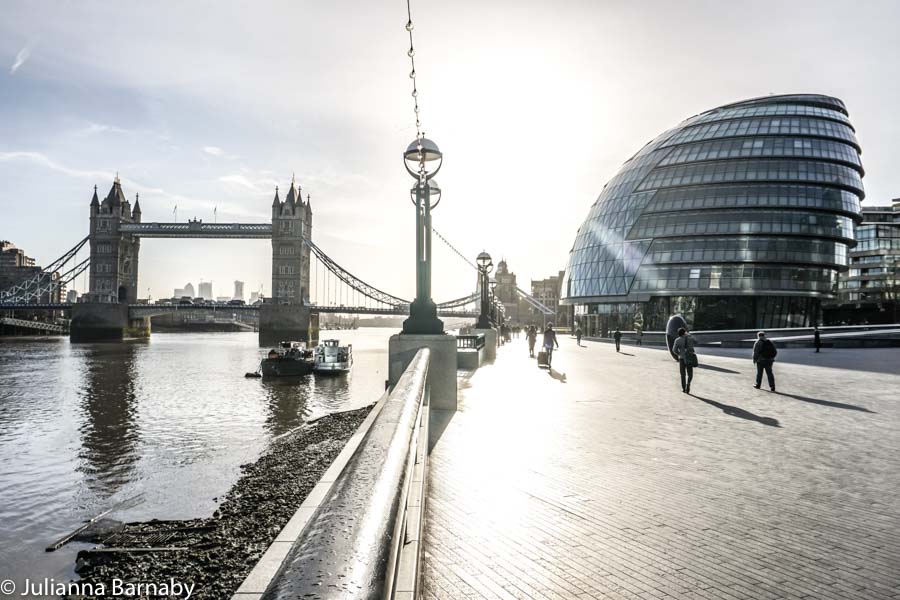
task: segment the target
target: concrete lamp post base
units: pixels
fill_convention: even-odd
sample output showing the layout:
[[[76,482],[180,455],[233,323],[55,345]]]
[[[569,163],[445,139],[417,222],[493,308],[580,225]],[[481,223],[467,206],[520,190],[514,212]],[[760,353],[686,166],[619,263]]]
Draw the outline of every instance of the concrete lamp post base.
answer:
[[[485,338],[484,355],[485,362],[491,362],[496,359],[498,336],[497,330],[492,328],[475,328],[472,333],[479,334],[484,334]]]
[[[433,410],[446,410],[455,411],[457,407],[457,342],[455,336],[443,334],[402,334],[392,335],[389,341],[388,383],[392,386],[396,384],[405,369],[412,360],[419,348],[428,347],[431,352],[427,378],[430,389],[430,405]]]

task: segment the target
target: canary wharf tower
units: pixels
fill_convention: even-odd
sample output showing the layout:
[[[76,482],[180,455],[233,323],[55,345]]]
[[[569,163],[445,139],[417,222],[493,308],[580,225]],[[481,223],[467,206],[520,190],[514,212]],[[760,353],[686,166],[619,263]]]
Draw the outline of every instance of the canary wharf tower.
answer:
[[[860,221],[860,202],[864,196],[860,148],[843,101],[829,96],[800,94],[756,98],[716,108],[690,118],[648,143],[607,183],[577,233],[562,284],[562,303],[575,306],[576,319],[592,333],[615,327],[630,329],[636,324],[647,330],[661,330],[670,315],[681,314],[694,329],[725,329],[799,327],[818,323],[821,301],[834,297],[837,272],[846,269],[848,248],[855,246],[853,224]]]

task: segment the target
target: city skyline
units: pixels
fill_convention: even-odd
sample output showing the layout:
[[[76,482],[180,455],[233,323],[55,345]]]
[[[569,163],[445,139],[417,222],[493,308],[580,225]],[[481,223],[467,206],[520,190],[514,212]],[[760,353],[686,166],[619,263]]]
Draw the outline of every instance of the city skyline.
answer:
[[[2,30],[0,174],[6,182],[0,200],[9,239],[45,265],[87,233],[88,205],[95,184],[105,191],[118,171],[129,200],[139,191],[146,221],[180,220],[266,222],[276,184],[284,191],[293,175],[311,197],[315,240],[338,262],[399,296],[413,296],[413,215],[406,198],[411,182],[401,168],[400,153],[414,135],[403,4],[362,6],[352,13],[323,6],[274,5],[250,10],[203,4],[170,7],[164,12],[145,6],[68,5],[46,18],[50,3],[12,3]],[[708,107],[771,93],[820,92],[844,98],[861,140],[868,207],[900,195],[900,177],[892,167],[891,145],[900,127],[892,111],[900,80],[891,26],[900,14],[894,2],[872,2],[848,16],[834,3],[755,3],[751,9],[698,1],[674,6],[659,2],[636,6],[582,2],[564,13],[547,4],[425,4],[414,7],[418,78],[424,130],[440,145],[446,157],[440,180],[446,197],[434,216],[435,228],[471,258],[483,249],[507,261],[522,281],[545,278],[563,268],[577,228],[604,185],[631,155],[660,131]],[[202,260],[211,280],[271,281],[268,241],[143,241],[139,289],[160,298],[171,290],[166,279],[185,280]],[[459,297],[471,288],[472,271],[440,242],[435,244],[435,300]],[[494,144],[521,149],[513,153],[485,150]],[[765,31],[765,45],[752,32]]]

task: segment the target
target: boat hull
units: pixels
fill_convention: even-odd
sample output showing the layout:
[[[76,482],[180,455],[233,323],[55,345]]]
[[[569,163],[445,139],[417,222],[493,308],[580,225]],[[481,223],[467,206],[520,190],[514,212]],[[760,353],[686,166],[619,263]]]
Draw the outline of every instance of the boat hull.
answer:
[[[269,358],[262,360],[261,367],[263,377],[279,377],[300,376],[308,374],[313,371],[313,362],[304,359],[280,358]]]
[[[352,365],[351,361],[336,362],[316,362],[313,368],[316,373],[345,373],[350,371]]]

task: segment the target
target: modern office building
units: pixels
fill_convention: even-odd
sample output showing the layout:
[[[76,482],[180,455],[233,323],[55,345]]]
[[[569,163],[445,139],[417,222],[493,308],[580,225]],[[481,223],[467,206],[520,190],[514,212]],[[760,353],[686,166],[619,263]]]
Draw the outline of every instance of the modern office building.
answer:
[[[212,282],[206,282],[200,281],[198,288],[199,297],[200,297],[206,300],[212,300],[214,299],[212,287]]]
[[[862,222],[855,227],[857,246],[850,251],[850,269],[839,275],[837,303],[825,308],[826,324],[851,324],[896,323],[900,317],[898,302],[900,298],[900,199],[895,199],[892,206],[875,206],[862,209]]]
[[[233,299],[238,300],[244,300],[244,281],[234,280],[234,292]]]
[[[589,334],[601,334],[611,328],[661,330],[671,314],[681,314],[693,329],[764,328],[806,326],[821,321],[821,302],[835,296],[838,272],[847,268],[848,251],[854,244],[854,223],[860,221],[860,202],[864,196],[860,148],[843,101],[823,95],[783,95],[751,99],[710,110],[690,118],[645,145],[604,188],[576,234],[562,284],[562,304],[575,305],[575,318]]]

